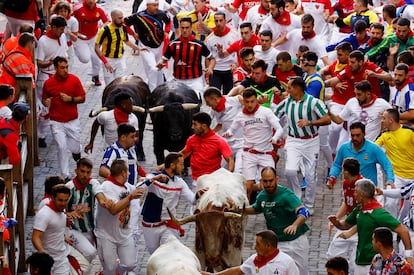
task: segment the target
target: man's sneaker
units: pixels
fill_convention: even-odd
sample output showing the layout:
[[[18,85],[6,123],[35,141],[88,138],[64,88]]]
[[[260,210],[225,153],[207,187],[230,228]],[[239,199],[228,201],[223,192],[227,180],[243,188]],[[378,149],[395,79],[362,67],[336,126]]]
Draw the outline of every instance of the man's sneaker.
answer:
[[[303,178],[303,182],[302,180],[301,188],[304,189],[307,187],[307,182],[304,176]]]
[[[39,138],[38,141],[38,146],[41,148],[46,148],[47,146],[45,139],[46,138]]]
[[[94,85],[97,86],[101,86],[102,84],[100,80],[99,81],[99,76],[93,76],[92,78],[92,82],[94,82]]]

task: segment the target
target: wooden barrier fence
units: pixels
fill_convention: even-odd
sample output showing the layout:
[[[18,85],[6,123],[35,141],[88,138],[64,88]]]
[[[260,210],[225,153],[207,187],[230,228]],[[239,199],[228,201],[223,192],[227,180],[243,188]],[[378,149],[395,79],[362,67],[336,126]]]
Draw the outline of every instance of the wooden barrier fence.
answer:
[[[4,243],[0,240],[0,254],[7,256],[9,263],[10,271],[14,274],[26,271],[25,258],[25,221],[27,215],[34,215],[33,188],[34,166],[38,162],[36,121],[36,97],[35,92],[32,86],[32,75],[16,75],[16,101],[29,103],[30,107],[30,113],[25,122],[21,126],[20,133],[21,151],[20,149],[21,161],[18,165],[13,165],[5,163],[0,165],[0,175],[4,180],[6,185],[5,210],[3,214],[7,217],[16,219],[18,223],[14,228],[9,228],[9,232],[10,238],[8,243]]]

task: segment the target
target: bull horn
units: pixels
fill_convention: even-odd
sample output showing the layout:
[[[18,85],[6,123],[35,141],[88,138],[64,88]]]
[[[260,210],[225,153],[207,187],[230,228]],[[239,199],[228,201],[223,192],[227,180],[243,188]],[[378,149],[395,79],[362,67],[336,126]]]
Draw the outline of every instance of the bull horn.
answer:
[[[149,109],[150,114],[151,113],[158,112],[163,112],[164,110],[164,105],[158,105],[160,106],[156,106]]]
[[[242,219],[243,217],[243,215],[241,214],[236,213],[232,212],[225,212],[223,213],[225,218],[236,219]]]
[[[145,108],[139,106],[135,106],[135,104],[132,108],[133,112],[145,113],[146,112]]]
[[[193,103],[183,103],[182,106],[184,110],[189,110],[199,107],[199,104]]]
[[[89,117],[94,117],[98,115],[102,112],[106,111],[109,109],[106,107],[102,107],[101,109],[94,111],[92,109],[89,115]]]
[[[174,224],[177,224],[175,225],[180,226],[189,222],[194,222],[196,219],[197,214],[189,216],[186,217],[180,220],[177,219],[168,207],[167,206],[167,210],[170,217]]]

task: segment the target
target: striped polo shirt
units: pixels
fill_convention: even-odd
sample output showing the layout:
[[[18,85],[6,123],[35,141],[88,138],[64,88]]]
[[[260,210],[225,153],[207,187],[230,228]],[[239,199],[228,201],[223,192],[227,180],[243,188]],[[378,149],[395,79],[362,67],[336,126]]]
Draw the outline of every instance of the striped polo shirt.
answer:
[[[303,97],[300,101],[296,101],[290,96],[281,102],[276,108],[275,113],[279,118],[286,114],[288,122],[288,135],[298,138],[311,136],[318,133],[318,126],[306,126],[302,128],[298,127],[297,123],[301,119],[311,121],[319,119],[327,114],[328,110],[324,103],[320,100],[310,95],[305,93]]]
[[[120,27],[116,27],[115,25],[111,23],[101,28],[98,33],[96,40],[96,44],[102,45],[102,53],[105,57],[112,58],[118,58],[122,57],[124,51],[124,47],[123,42],[128,41],[128,37],[126,29],[124,25]]]

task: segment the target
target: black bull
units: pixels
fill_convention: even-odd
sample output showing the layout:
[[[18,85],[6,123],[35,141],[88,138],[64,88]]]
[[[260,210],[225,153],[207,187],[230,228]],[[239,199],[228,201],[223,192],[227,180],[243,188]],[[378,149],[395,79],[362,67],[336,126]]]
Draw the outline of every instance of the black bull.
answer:
[[[148,103],[149,109],[153,124],[153,137],[154,153],[158,164],[164,163],[164,150],[173,151],[177,152],[184,148],[187,139],[192,133],[192,115],[200,110],[199,105],[201,101],[196,92],[184,84],[174,81],[169,81],[157,87],[151,94]]]
[[[114,100],[116,96],[120,92],[127,93],[131,97],[133,101],[133,105],[139,106],[145,108],[147,107],[147,102],[150,92],[148,86],[140,77],[132,75],[127,76],[119,77],[115,79],[110,83],[106,87],[103,92],[102,99],[102,106],[107,107],[109,111],[114,108]],[[145,156],[142,144],[144,131],[146,123],[147,112],[134,112],[138,119],[139,125],[139,139],[137,143],[137,158],[142,161],[145,160]],[[113,93],[113,91],[120,88],[117,93]]]

